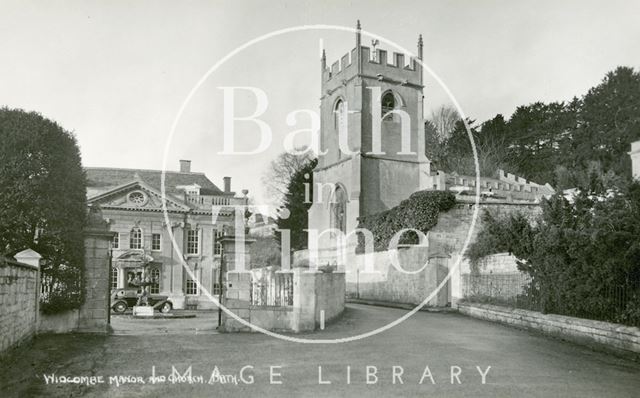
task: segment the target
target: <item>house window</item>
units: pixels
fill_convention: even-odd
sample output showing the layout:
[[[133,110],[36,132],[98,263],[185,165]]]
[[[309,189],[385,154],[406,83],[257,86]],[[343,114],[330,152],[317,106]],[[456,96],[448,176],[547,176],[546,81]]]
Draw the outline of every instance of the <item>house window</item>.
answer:
[[[131,230],[130,237],[130,249],[142,249],[142,231],[139,227],[135,227]]]
[[[223,236],[223,232],[221,231],[216,231],[215,233],[214,250],[214,254],[219,256],[222,252],[222,246],[221,239]]]
[[[386,115],[395,109],[396,105],[396,101],[393,92],[388,92],[383,95],[381,102],[381,111],[383,120],[392,120],[393,114]]]
[[[151,279],[152,283],[150,286],[150,293],[153,294],[158,294],[160,290],[159,288],[160,276],[160,270],[156,268],[151,269]]]
[[[185,294],[188,295],[198,295],[198,286],[196,282],[188,275],[186,276],[185,285]]]
[[[113,236],[112,243],[112,249],[118,249],[120,248],[119,244],[120,245],[119,233],[117,233]]]
[[[199,254],[199,230],[197,229],[190,229],[187,233],[187,254]]]
[[[118,280],[119,272],[118,268],[113,267],[111,271],[111,282],[110,280],[111,289],[117,289],[118,287]]]
[[[340,230],[346,234],[346,212],[347,196],[345,191],[340,185],[334,191],[330,206],[331,206],[331,228]]]
[[[161,234],[157,233],[153,233],[155,234],[152,234],[152,250],[155,251],[160,251],[161,249]]]

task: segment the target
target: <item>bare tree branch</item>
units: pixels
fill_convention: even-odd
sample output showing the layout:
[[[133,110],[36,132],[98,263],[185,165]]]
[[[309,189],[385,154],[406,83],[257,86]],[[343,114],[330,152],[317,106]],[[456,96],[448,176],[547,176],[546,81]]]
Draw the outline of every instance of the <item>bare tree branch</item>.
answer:
[[[263,174],[261,180],[270,201],[275,205],[281,205],[285,193],[286,193],[288,184],[295,172],[301,169],[309,160],[313,159],[313,155],[309,153],[302,155],[297,155],[286,152],[282,152],[277,158],[273,160]]]

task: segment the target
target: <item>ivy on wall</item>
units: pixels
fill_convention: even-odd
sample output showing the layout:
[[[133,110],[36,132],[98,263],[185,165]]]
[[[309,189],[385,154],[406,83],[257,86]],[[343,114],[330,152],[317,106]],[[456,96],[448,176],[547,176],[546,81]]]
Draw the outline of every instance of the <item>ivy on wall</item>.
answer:
[[[389,250],[389,244],[394,235],[403,229],[411,228],[426,233],[437,224],[439,214],[453,208],[456,202],[454,193],[441,191],[420,191],[413,194],[397,206],[385,211],[365,216],[359,218],[359,228],[367,229],[373,234],[375,251]],[[415,244],[419,243],[417,234],[409,231],[403,234],[399,240],[398,244]],[[365,245],[364,237],[361,232],[358,236],[358,242],[357,253],[364,253]]]

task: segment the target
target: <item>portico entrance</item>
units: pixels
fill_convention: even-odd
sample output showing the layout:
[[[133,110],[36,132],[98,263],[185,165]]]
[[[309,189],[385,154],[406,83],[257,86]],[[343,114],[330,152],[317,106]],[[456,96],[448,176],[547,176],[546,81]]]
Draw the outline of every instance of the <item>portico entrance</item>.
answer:
[[[131,311],[133,307],[141,305],[150,306],[163,313],[168,313],[174,307],[168,297],[159,295],[160,289],[160,272],[162,264],[154,261],[153,257],[146,254],[141,250],[131,250],[122,254],[112,261],[112,282],[110,296],[111,301],[110,308],[112,312],[120,314]]]

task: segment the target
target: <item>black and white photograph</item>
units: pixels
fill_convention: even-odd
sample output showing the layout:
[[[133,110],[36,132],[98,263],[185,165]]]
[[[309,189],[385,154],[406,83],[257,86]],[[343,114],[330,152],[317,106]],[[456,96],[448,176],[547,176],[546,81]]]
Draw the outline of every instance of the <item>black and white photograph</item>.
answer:
[[[0,0],[0,397],[639,397],[640,391],[640,2],[632,0],[396,0],[186,0]]]

